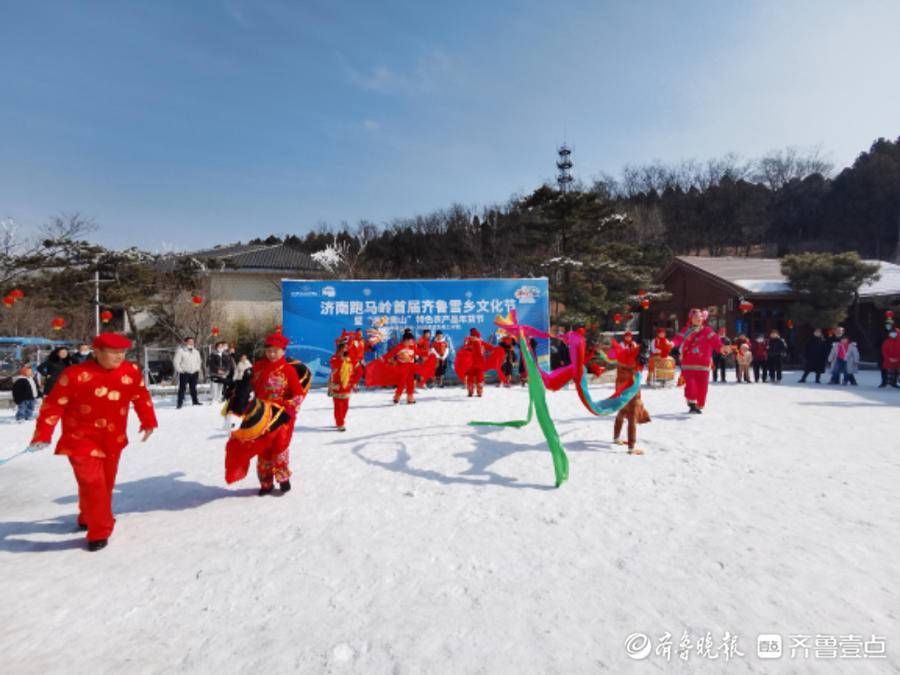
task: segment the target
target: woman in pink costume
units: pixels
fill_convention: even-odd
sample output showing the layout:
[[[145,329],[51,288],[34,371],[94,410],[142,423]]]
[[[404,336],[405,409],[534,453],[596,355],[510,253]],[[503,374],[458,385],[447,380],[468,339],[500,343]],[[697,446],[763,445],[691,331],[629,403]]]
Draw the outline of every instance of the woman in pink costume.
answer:
[[[682,374],[685,382],[685,397],[691,414],[700,414],[704,408],[707,394],[712,356],[714,352],[721,352],[723,347],[717,333],[705,323],[708,317],[708,311],[695,308],[690,310],[688,324],[673,340],[674,345],[680,349]]]

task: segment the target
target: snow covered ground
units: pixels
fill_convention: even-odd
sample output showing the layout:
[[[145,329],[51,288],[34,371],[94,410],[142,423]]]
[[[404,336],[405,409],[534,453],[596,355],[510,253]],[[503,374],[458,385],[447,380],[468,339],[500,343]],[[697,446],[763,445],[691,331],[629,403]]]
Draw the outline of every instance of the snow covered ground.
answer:
[[[467,427],[470,419],[507,420],[525,415],[526,392],[489,388],[484,400],[468,399],[459,388],[422,392],[417,406],[392,406],[385,391],[354,396],[345,435],[332,430],[330,399],[316,390],[305,403],[293,445],[294,491],[284,496],[257,497],[254,478],[228,488],[222,479],[224,436],[212,406],[174,410],[169,402],[159,403],[160,431],[145,444],[133,442],[123,457],[114,505],[119,523],[107,550],[90,555],[75,529],[76,491],[67,461],[48,453],[23,456],[0,468],[0,673],[328,672],[333,673],[649,673],[657,672],[884,673],[900,671],[900,461],[897,445],[900,391],[875,389],[875,373],[863,373],[860,388],[798,385],[790,372],[782,385],[712,385],[706,414],[687,417],[680,390],[644,391],[653,422],[638,429],[645,456],[634,458],[610,443],[612,420],[588,417],[571,389],[550,396],[550,405],[571,460],[571,479],[554,490],[551,460],[536,424],[521,430]],[[0,425],[0,457],[26,445],[32,426],[12,424],[10,411]],[[756,653],[758,633],[783,635],[783,658],[763,661]],[[645,632],[653,651],[642,661],[626,655],[626,637]],[[726,663],[727,650],[699,653],[696,644],[708,635],[716,651],[728,634],[736,635],[739,654]],[[850,635],[859,636],[861,653],[886,647],[887,659],[852,659]],[[838,655],[814,651],[816,634],[836,639]],[[811,635],[809,654],[788,651],[791,635]],[[672,658],[656,651],[665,632],[672,634]],[[685,661],[677,653],[684,632],[693,640]]]

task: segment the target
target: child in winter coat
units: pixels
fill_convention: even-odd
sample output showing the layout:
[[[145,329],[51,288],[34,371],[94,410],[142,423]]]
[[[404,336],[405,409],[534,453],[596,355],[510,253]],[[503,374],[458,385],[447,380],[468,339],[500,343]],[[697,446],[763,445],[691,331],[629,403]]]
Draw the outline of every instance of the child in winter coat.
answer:
[[[759,382],[761,373],[763,383],[767,381],[768,371],[768,351],[766,341],[764,335],[758,335],[755,340],[751,348],[752,354],[752,365],[754,377],[754,382]]]
[[[843,386],[849,384],[857,386],[855,375],[859,367],[859,352],[855,342],[851,342],[849,337],[845,335],[833,345],[829,357],[829,364],[831,371],[831,379],[829,384],[838,384],[841,377]]]
[[[742,343],[739,348],[736,358],[737,382],[751,383],[749,372],[750,372],[750,367],[753,361],[753,357],[750,346],[746,343]]]
[[[13,399],[17,406],[17,411],[15,417],[15,421],[27,421],[33,419],[36,401],[40,396],[37,384],[33,376],[33,372],[31,366],[26,364],[19,370],[19,374],[13,378],[13,384],[12,389]]]

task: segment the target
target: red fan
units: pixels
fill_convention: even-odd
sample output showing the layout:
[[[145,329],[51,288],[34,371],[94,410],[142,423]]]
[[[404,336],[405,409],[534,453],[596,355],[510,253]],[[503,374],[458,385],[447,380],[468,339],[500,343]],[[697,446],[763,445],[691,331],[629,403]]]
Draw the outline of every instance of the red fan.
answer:
[[[113,313],[109,310],[103,310],[100,314],[100,319],[103,324],[107,324],[113,317]]]
[[[3,298],[3,302],[5,307],[10,308],[14,305],[16,301],[15,298],[14,298],[9,295],[8,295]]]
[[[52,321],[52,326],[53,330],[58,331],[62,330],[66,323],[65,319],[61,317],[55,317]]]
[[[203,302],[203,297],[199,295],[194,295],[191,299],[192,304],[196,307],[199,307]]]

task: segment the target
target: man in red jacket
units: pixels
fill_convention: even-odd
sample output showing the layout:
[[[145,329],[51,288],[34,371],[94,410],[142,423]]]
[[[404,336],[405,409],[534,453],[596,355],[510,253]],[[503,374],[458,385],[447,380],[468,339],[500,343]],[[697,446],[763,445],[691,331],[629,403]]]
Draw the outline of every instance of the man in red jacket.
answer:
[[[898,371],[900,371],[900,338],[895,327],[891,325],[890,331],[886,339],[882,344],[882,371],[883,377],[880,387],[884,387],[888,385],[895,388],[900,388],[900,383],[898,383]]]
[[[289,448],[299,407],[305,397],[305,392],[295,369],[285,360],[285,351],[289,343],[289,339],[279,332],[275,332],[265,339],[265,357],[255,362],[252,368],[252,382],[255,396],[259,399],[276,404],[284,408],[292,418],[290,422],[278,428],[266,448],[259,453],[257,461],[257,472],[260,484],[259,496],[271,493],[274,488],[274,481],[278,482],[282,494],[291,490],[289,460]]]
[[[96,551],[106,547],[115,522],[112,512],[112,496],[121,452],[127,444],[126,430],[129,405],[133,405],[141,423],[142,441],[146,441],[158,425],[151,398],[138,365],[125,360],[125,351],[132,346],[129,338],[113,333],[103,333],[93,340],[93,358],[65,369],[41,407],[30,449],[34,451],[46,448],[50,444],[56,424],[62,419],[62,432],[54,454],[67,455],[79,487],[79,527],[87,530],[88,550]]]

